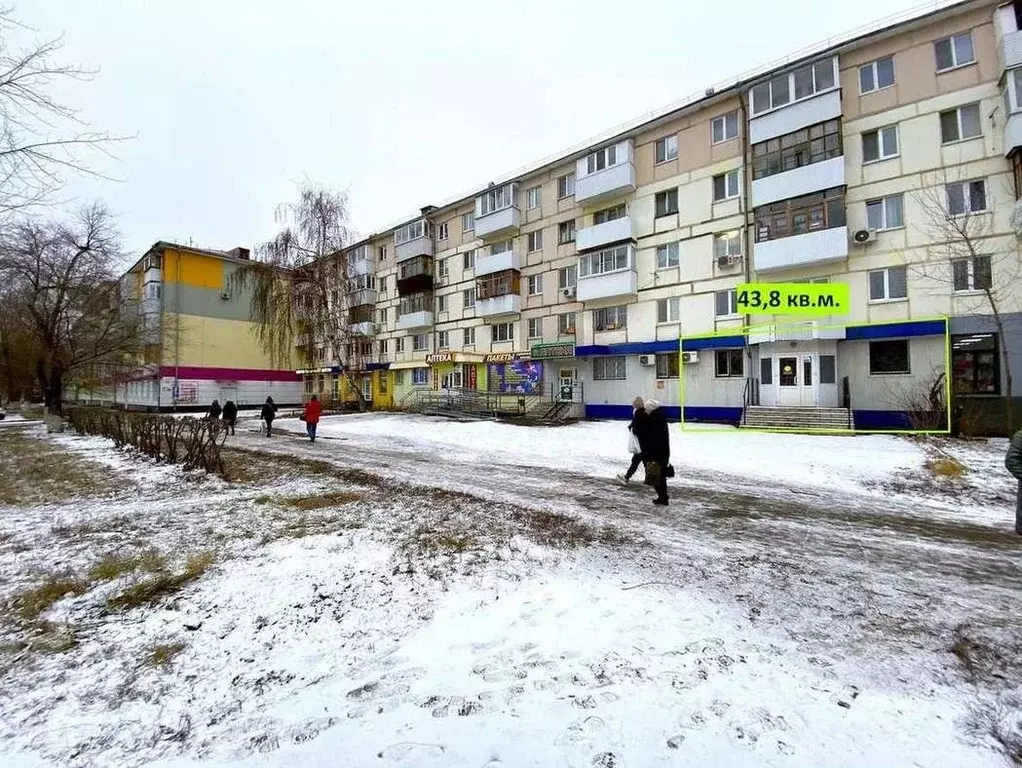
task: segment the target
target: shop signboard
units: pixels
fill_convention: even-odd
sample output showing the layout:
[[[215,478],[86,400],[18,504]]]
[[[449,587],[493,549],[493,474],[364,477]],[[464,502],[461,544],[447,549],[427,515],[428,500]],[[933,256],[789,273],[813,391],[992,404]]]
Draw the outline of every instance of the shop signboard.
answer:
[[[574,357],[575,351],[575,345],[571,342],[565,342],[563,343],[551,343],[534,345],[531,350],[531,357],[534,359],[553,359]]]
[[[426,356],[426,363],[429,365],[433,365],[453,362],[453,354],[450,352],[438,353],[430,354]]]

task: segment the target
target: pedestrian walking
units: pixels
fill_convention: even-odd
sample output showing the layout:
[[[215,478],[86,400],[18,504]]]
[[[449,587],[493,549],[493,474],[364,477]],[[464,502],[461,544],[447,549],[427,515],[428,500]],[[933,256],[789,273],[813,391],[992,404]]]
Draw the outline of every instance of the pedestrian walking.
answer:
[[[318,423],[321,415],[321,405],[317,397],[314,393],[306,404],[302,418],[306,424],[307,432],[311,442],[315,442]]]
[[[235,435],[235,430],[237,415],[237,405],[231,400],[227,400],[224,405],[222,412],[222,418],[227,432],[231,435]]]
[[[217,399],[214,399],[208,411],[207,415],[209,419],[215,421],[219,419],[221,415],[222,411],[221,407]]]
[[[638,436],[646,474],[645,483],[652,486],[658,494],[652,503],[661,506],[668,506],[667,479],[672,473],[670,465],[670,443],[667,419],[665,411],[656,400],[647,400],[644,405],[647,416],[646,421]]]
[[[272,437],[272,423],[275,417],[277,409],[272,398],[268,396],[260,412],[260,418],[265,422],[266,428],[266,437]]]
[[[643,460],[639,435],[646,425],[648,419],[642,397],[636,397],[633,402],[633,416],[628,426],[629,434],[628,446],[632,456],[630,465],[624,474],[618,474],[617,478],[622,484],[627,485]]]
[[[1018,430],[1011,438],[1005,460],[1005,467],[1019,482],[1016,503],[1016,513],[1015,530],[1017,534],[1022,535],[1022,430]]]

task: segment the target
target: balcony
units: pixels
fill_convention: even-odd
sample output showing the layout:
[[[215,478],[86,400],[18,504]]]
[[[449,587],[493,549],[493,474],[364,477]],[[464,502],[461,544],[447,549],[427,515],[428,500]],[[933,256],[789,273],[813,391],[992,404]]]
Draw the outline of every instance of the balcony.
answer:
[[[790,103],[758,117],[752,118],[749,127],[750,143],[755,144],[785,135],[816,124],[842,116],[841,95],[839,90],[829,90],[808,98]]]
[[[516,207],[507,207],[481,216],[477,216],[475,220],[475,236],[484,240],[496,240],[509,238],[518,234],[520,227],[520,210]]]
[[[1018,148],[1022,148],[1022,113],[1018,112],[1014,112],[1008,116],[1005,128],[1005,154],[1009,155]]]
[[[636,178],[633,160],[633,145],[630,139],[601,149],[578,160],[576,166],[575,201],[580,204],[584,203],[589,204],[635,192]]]
[[[1019,30],[1022,25],[1022,19],[1015,9],[1015,3],[1007,3],[1000,6],[995,13],[995,34],[998,46],[998,58],[1001,71],[1022,65],[1022,34]]]
[[[577,300],[583,302],[591,302],[605,299],[635,297],[637,293],[637,274],[634,268],[620,271],[578,278],[576,292]]]
[[[349,262],[348,268],[350,277],[356,277],[370,275],[374,274],[374,263],[371,259],[365,258],[360,258]]]
[[[420,256],[410,260],[402,262],[399,266],[396,284],[398,296],[406,296],[433,290],[434,284],[433,273],[434,267],[433,258],[426,256]]]
[[[395,260],[399,263],[420,256],[433,256],[432,227],[426,219],[419,219],[396,230],[394,234]]]
[[[754,267],[757,272],[791,269],[847,259],[848,255],[849,234],[847,226],[836,227],[770,240],[756,242],[754,246]]]
[[[807,194],[834,187],[842,187],[846,184],[844,157],[839,156],[830,159],[796,168],[754,180],[752,184],[752,205],[758,206]]]
[[[397,330],[411,330],[429,327],[433,326],[433,312],[423,309],[399,314],[395,326]]]
[[[514,293],[477,300],[475,305],[476,317],[487,318],[509,315],[514,315],[520,313],[521,307],[521,299],[520,294]]]
[[[377,298],[377,293],[375,289],[362,289],[354,291],[349,294],[349,306],[354,307],[375,305]]]
[[[517,249],[511,249],[495,254],[484,254],[477,252],[475,259],[475,273],[477,277],[508,270],[521,271],[521,259]]]
[[[625,216],[607,222],[579,229],[576,233],[576,249],[580,252],[620,242],[634,240],[633,222],[630,216]]]
[[[375,323],[371,321],[363,321],[361,322],[355,323],[350,326],[351,332],[356,335],[368,337],[375,335]]]

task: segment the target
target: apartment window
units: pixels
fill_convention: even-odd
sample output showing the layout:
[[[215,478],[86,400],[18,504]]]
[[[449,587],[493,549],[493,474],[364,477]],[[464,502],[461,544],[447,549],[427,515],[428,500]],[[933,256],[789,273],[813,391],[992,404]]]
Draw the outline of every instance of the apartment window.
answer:
[[[448,308],[448,299],[447,295],[437,295],[436,298],[437,312],[446,312]]]
[[[588,155],[586,160],[587,170],[587,174],[592,174],[613,166],[617,164],[618,160],[617,145],[611,145]]]
[[[528,339],[540,339],[543,337],[542,328],[542,318],[532,318],[528,320]]]
[[[569,173],[557,179],[558,197],[560,199],[573,196],[575,192],[575,173]]]
[[[403,386],[404,382],[404,370],[396,370],[395,373],[395,386]]]
[[[386,260],[387,256],[387,246],[378,246],[378,260],[382,262]]]
[[[476,292],[474,287],[469,289],[463,290],[462,294],[463,296],[463,305],[464,309],[469,309],[474,308],[476,300]]]
[[[445,349],[449,347],[449,331],[445,330],[437,332],[437,343],[439,349]]]
[[[867,219],[867,228],[877,230],[896,229],[904,226],[903,209],[903,195],[895,195],[866,202]]]
[[[502,186],[489,189],[477,198],[476,209],[476,217],[484,216],[496,211],[517,206],[518,184],[510,183]]]
[[[532,252],[541,251],[543,247],[543,230],[536,230],[527,234],[527,248],[528,252]]]
[[[677,296],[663,299],[657,301],[657,322],[662,324],[665,323],[677,323],[680,318],[680,300]]]
[[[558,334],[562,336],[571,335],[575,335],[576,321],[576,313],[572,312],[569,312],[558,315]]]
[[[626,205],[623,203],[612,207],[596,211],[593,215],[593,225],[595,226],[625,217],[627,213]]]
[[[412,382],[413,386],[425,386],[428,384],[429,370],[428,368],[414,368],[412,371]]]
[[[1012,167],[1013,186],[1016,200],[1022,198],[1022,151],[1014,150],[1009,157]]]
[[[949,213],[954,216],[982,212],[987,209],[985,181],[981,179],[954,183],[946,185],[946,193]]]
[[[388,351],[388,339],[381,339],[378,343],[379,354],[382,356],[386,356]]]
[[[429,235],[429,223],[425,220],[421,219],[404,226],[396,230],[394,234],[394,244],[397,246]]]
[[[758,179],[841,156],[843,152],[843,147],[840,120],[829,120],[753,145],[752,149],[753,161],[753,179]]]
[[[722,378],[740,377],[744,376],[744,353],[742,349],[721,349],[715,350],[715,377]]]
[[[674,160],[678,157],[678,139],[677,135],[670,135],[657,140],[655,144],[655,163],[659,164]]]
[[[515,270],[505,270],[501,272],[490,274],[478,279],[476,283],[476,299],[478,300],[516,294],[520,293],[520,280],[519,273]]]
[[[656,252],[657,269],[661,269],[674,268],[679,266],[679,243],[675,242],[661,245],[657,247]]]
[[[463,270],[473,270],[475,266],[475,249],[464,252],[462,255],[463,263]]]
[[[405,345],[405,341],[404,337],[399,337],[395,339],[395,352],[400,353],[404,352]]]
[[[577,282],[577,265],[570,265],[570,266],[562,268],[558,270],[558,285],[559,289],[562,289],[576,286]]]
[[[381,296],[385,296],[387,293],[387,280],[386,276],[381,276],[378,280],[378,285]]]
[[[588,254],[582,255],[579,260],[579,269],[578,276],[583,278],[630,268],[629,249],[625,244],[616,247]]]
[[[869,301],[889,301],[907,298],[907,268],[903,265],[870,271],[868,275]]]
[[[754,87],[752,91],[752,114],[759,114],[795,101],[807,98],[834,87],[835,81],[833,59],[829,58],[776,77],[767,82]]]
[[[463,213],[461,219],[463,232],[474,231],[474,212]]]
[[[611,356],[609,357],[599,357],[593,358],[593,376],[594,380],[624,380],[627,378],[626,373],[626,356]]]
[[[736,169],[713,177],[713,200],[716,202],[738,197],[739,193],[739,171]]]
[[[460,389],[463,385],[462,368],[455,368],[455,369],[448,371],[442,375],[441,386],[442,389]]]
[[[377,314],[377,321],[380,325],[385,326],[388,321],[388,308],[381,308]]]
[[[946,144],[982,136],[979,104],[970,104],[940,113],[939,117],[942,143]]]
[[[898,339],[894,340],[869,341],[869,373],[873,375],[896,374],[905,374],[910,373],[909,344],[908,339]]]
[[[678,213],[678,194],[677,189],[672,189],[657,193],[655,197],[655,217],[661,217]]]
[[[756,242],[772,240],[845,225],[845,206],[844,193],[841,188],[834,188],[824,192],[783,201],[755,209],[756,229]]]
[[[887,56],[861,66],[859,72],[860,94],[865,95],[894,85],[895,79],[894,61],[893,56]]]
[[[439,278],[444,278],[448,277],[449,273],[449,259],[441,259],[437,261],[438,269],[437,274]]]
[[[975,61],[971,33],[967,32],[936,41],[934,45],[936,67],[938,72],[966,65]]]
[[[426,334],[417,334],[413,336],[413,351],[423,351],[427,349],[428,345],[428,339]]]
[[[437,240],[444,240],[448,239],[449,233],[449,229],[448,222],[444,222],[438,225]]]
[[[862,133],[863,162],[867,163],[891,158],[897,156],[899,152],[898,145],[898,135],[896,126],[888,126],[875,130]]]
[[[714,257],[718,259],[731,256],[740,256],[742,252],[741,234],[740,229],[715,235],[713,244],[714,252]]]
[[[513,341],[514,335],[512,322],[494,324],[491,327],[491,341],[496,343]]]
[[[463,346],[468,347],[474,347],[475,343],[475,327],[463,328]]]
[[[956,292],[969,291],[978,291],[992,288],[992,268],[990,256],[978,256],[971,258],[952,260],[953,287]]]
[[[527,209],[535,209],[540,207],[541,203],[541,186],[535,186],[526,190],[527,202]]]
[[[575,242],[576,232],[575,221],[572,219],[558,224],[558,240],[559,244],[566,244]]]
[[[676,351],[671,353],[662,353],[656,355],[656,379],[674,379],[679,378],[679,355]]]
[[[999,350],[998,339],[995,334],[974,334],[962,336],[952,336],[952,372],[954,391],[959,394],[977,394],[996,395],[1000,393]]]
[[[738,316],[737,301],[737,289],[729,289],[715,292],[715,316],[719,318],[724,317]]]
[[[541,273],[536,275],[530,275],[527,279],[527,290],[529,296],[541,295],[543,292],[543,277]]]
[[[736,138],[738,134],[738,111],[732,111],[713,119],[711,123],[711,143],[716,144],[731,140]]]
[[[621,330],[627,327],[627,305],[621,305],[593,310],[594,331],[604,331]]]

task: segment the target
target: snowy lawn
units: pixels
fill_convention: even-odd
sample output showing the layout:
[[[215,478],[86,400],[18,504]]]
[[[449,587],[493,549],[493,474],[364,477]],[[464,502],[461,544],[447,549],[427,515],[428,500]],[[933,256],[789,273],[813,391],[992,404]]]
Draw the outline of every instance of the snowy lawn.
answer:
[[[139,460],[96,438],[46,435],[34,425],[0,435],[0,765],[610,766],[692,765],[999,766],[1021,742],[1018,701],[1022,688],[1020,538],[1012,536],[1012,485],[998,468],[1005,443],[917,442],[888,437],[809,437],[723,432],[673,432],[672,506],[658,510],[641,484],[622,489],[611,478],[628,464],[624,427],[619,422],[536,428],[383,415],[328,417],[312,446],[298,421],[282,420],[269,440],[247,419],[229,445],[230,483]]]

